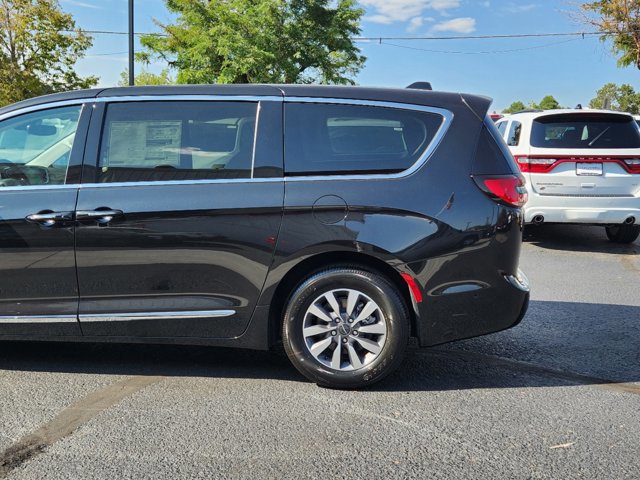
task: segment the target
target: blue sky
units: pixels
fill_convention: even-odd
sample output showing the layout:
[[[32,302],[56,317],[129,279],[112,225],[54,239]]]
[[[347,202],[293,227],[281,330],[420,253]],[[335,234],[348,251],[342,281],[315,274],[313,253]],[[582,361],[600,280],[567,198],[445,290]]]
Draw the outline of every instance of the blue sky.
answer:
[[[358,43],[369,61],[356,79],[360,85],[403,87],[415,81],[430,81],[435,89],[483,94],[494,98],[494,110],[500,110],[516,100],[537,101],[551,93],[563,106],[574,106],[578,103],[587,104],[598,88],[608,82],[629,83],[640,91],[640,71],[633,68],[619,69],[607,45],[594,36],[515,39],[387,41],[381,44],[376,41]],[[500,0],[359,0],[367,12],[362,23],[364,37],[435,37],[465,35],[490,35],[568,32],[589,30],[572,20],[570,13],[574,8],[571,1],[529,0],[520,1]],[[127,36],[95,35],[93,47],[77,67],[83,75],[99,75],[101,87],[115,85],[127,64]],[[63,10],[73,14],[79,26],[87,30],[127,31],[127,0],[60,0]],[[153,17],[165,23],[171,20],[162,0],[135,0],[136,32],[157,32]],[[149,70],[158,71],[163,65],[150,65]]]

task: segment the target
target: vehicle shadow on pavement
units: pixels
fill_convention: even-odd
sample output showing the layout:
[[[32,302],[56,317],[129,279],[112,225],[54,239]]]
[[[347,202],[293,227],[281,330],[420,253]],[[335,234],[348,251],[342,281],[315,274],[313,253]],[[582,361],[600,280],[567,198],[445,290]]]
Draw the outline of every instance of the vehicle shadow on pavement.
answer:
[[[371,390],[382,392],[435,391],[506,388],[528,388],[595,384],[640,382],[640,349],[636,346],[640,334],[640,307],[582,303],[532,301],[529,311],[521,324],[514,328],[500,333],[426,349],[411,346],[402,368]],[[0,370],[113,375],[142,375],[176,377],[241,378],[296,382],[305,382],[304,378],[293,368],[284,354],[211,347],[93,344],[0,342]]]
[[[529,225],[525,227],[523,238],[524,242],[546,249],[581,252],[587,252],[626,255],[640,255],[640,238],[630,244],[621,244],[610,242],[606,235],[604,226],[596,226],[564,225],[558,224],[545,224],[538,226]]]

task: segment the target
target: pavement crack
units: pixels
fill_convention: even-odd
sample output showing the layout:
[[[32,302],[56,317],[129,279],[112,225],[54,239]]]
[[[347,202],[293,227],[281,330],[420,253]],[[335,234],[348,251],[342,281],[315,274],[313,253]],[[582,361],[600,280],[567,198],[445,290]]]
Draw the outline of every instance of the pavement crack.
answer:
[[[572,383],[599,388],[605,390],[640,395],[640,385],[596,377],[539,365],[524,361],[482,353],[463,350],[449,350],[433,348],[423,350],[424,352],[448,357],[456,357],[462,359],[470,359],[497,366],[509,368],[514,368],[520,371],[531,374],[552,377]]]
[[[159,376],[133,376],[120,381],[93,392],[63,410],[50,421],[35,431],[19,439],[16,443],[0,453],[0,479],[5,478],[13,470],[44,451],[47,447],[71,434],[103,411],[115,405],[127,397],[152,384],[162,381],[165,377]]]

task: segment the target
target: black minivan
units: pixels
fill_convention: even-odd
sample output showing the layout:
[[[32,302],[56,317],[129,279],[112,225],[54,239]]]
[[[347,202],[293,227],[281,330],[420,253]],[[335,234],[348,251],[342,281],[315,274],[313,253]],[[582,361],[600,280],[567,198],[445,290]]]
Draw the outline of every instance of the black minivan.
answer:
[[[33,99],[0,109],[0,340],[32,340],[174,343],[266,349],[282,343],[293,364],[305,376],[321,385],[351,389],[371,384],[398,368],[411,335],[424,347],[498,331],[516,325],[526,312],[530,287],[518,267],[523,221],[521,209],[527,194],[519,171],[487,113],[491,100],[478,96],[409,89],[272,85],[108,88],[65,93]]]

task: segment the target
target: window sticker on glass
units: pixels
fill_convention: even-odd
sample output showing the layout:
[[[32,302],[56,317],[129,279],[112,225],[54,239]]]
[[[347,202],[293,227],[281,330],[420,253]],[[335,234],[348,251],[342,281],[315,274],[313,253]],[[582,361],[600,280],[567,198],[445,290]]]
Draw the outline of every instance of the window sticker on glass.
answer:
[[[111,123],[109,149],[109,166],[134,165],[142,167],[169,166],[179,167],[180,163],[180,150],[182,130],[182,121],[115,121]]]

